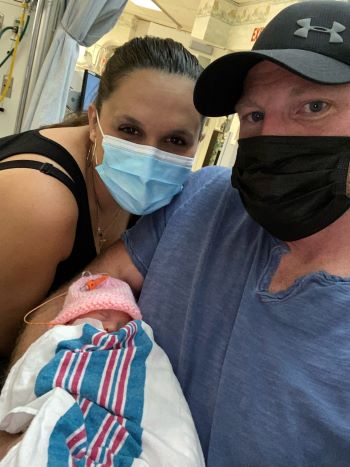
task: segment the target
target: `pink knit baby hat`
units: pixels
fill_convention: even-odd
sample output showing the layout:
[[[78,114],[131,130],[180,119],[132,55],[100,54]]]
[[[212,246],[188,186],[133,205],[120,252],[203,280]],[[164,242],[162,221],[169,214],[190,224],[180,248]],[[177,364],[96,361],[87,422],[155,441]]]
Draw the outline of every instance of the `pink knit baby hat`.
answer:
[[[50,324],[64,324],[78,318],[80,316],[93,311],[108,309],[113,309],[122,311],[128,314],[134,319],[142,319],[140,310],[137,305],[131,289],[127,283],[104,274],[86,274],[76,281],[70,286],[62,309],[57,316]]]

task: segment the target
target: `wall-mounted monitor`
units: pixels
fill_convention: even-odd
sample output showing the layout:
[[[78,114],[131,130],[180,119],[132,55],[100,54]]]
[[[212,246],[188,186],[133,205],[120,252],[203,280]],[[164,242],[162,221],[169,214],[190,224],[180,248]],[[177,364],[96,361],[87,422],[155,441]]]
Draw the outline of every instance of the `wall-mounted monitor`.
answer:
[[[80,111],[87,111],[89,104],[93,102],[96,98],[101,77],[97,74],[92,71],[86,69],[84,72],[81,95],[80,104]]]

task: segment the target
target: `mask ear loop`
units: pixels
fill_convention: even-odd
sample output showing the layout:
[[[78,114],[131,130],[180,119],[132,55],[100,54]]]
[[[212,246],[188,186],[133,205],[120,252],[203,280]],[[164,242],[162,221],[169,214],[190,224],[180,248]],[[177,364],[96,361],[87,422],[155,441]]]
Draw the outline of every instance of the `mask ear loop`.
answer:
[[[96,150],[97,141],[95,138],[93,149],[93,153],[92,157],[94,157],[95,161],[95,168],[98,164]]]
[[[49,322],[38,322],[28,321],[28,316],[38,309],[45,305],[46,304],[51,302],[52,301],[65,295],[67,295],[67,292],[63,292],[63,293],[51,298],[40,304],[26,313],[23,319],[24,323],[30,325],[47,325],[51,327],[56,325]]]
[[[92,152],[89,165],[90,165],[91,167],[93,158],[95,159],[95,167],[99,165],[98,163],[96,151],[97,139],[95,138],[93,147],[91,152]],[[101,133],[102,137],[104,138],[105,135],[101,127],[99,117],[97,110],[98,109],[95,109],[96,117],[97,124]]]
[[[346,182],[346,193],[345,193],[347,198],[350,198],[350,161],[348,164],[348,168]]]
[[[96,147],[97,143],[96,138],[92,146],[91,144],[86,158],[86,159],[88,167],[91,167],[93,164],[93,159],[95,159],[95,166],[98,165],[97,162]]]
[[[96,118],[98,126],[102,135],[102,137],[105,137],[105,135],[101,127],[99,117],[97,110],[96,108]]]
[[[93,158],[95,161],[95,168],[98,164],[96,152],[96,147],[97,143],[96,136],[92,147],[91,144],[87,155],[87,164],[90,168],[92,165]],[[105,136],[103,132],[100,124],[99,117],[97,110],[98,109],[95,109],[96,119],[99,129],[103,137]]]
[[[102,136],[102,140],[105,136],[105,135],[101,127],[99,116],[96,108],[96,118],[98,126]],[[96,138],[95,140],[94,150],[95,162],[95,168],[98,164],[96,152]]]

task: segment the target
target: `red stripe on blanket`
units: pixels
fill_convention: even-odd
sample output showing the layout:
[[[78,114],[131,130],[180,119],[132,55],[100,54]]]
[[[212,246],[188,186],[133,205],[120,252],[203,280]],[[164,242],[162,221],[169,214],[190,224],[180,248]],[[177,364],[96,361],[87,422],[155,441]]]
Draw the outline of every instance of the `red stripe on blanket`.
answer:
[[[54,387],[63,387],[63,383],[65,376],[66,378],[67,370],[71,363],[72,357],[72,353],[68,351],[62,361],[57,370],[56,374],[54,378]]]

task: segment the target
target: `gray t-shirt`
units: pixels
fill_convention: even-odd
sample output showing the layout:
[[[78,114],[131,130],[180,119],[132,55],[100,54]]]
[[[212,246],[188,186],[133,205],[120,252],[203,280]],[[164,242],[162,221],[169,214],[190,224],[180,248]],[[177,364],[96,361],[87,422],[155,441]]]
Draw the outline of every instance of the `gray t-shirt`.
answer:
[[[139,303],[145,320],[153,327],[156,340],[168,355],[190,406],[209,467],[350,466],[350,281],[321,272],[302,277],[291,288],[276,294],[269,293],[267,289],[281,256],[287,249],[286,245],[273,237],[253,221],[246,212],[237,193],[230,185],[230,171],[222,168],[208,168],[192,174],[184,189],[169,206],[141,220],[123,236],[131,258],[145,279]]]

